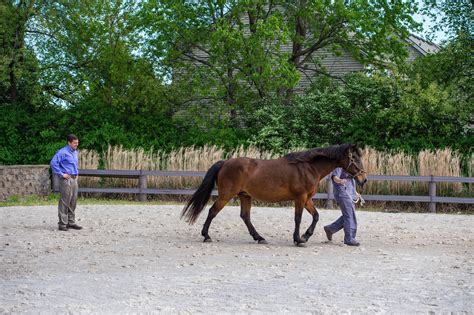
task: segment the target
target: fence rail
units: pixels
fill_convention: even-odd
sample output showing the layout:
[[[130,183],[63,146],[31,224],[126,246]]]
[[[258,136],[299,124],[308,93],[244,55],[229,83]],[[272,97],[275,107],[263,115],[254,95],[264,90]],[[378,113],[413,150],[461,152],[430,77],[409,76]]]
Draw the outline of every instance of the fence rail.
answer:
[[[204,177],[206,172],[198,171],[162,171],[140,170],[99,170],[79,169],[80,176],[121,178],[127,178],[138,179],[138,188],[79,188],[79,192],[90,193],[120,193],[139,194],[139,201],[147,201],[147,194],[174,195],[189,195],[193,194],[195,190],[181,189],[153,189],[147,188],[147,176],[169,176]],[[429,208],[430,212],[436,212],[436,203],[451,203],[474,204],[474,198],[470,197],[445,197],[436,195],[436,184],[441,182],[462,183],[474,184],[474,177],[423,176],[409,176],[369,175],[367,180],[374,181],[396,181],[429,182],[429,191],[428,196],[400,195],[363,195],[364,199],[368,201],[391,201],[414,202],[424,202],[429,203]],[[326,200],[326,207],[332,208],[334,197],[330,179],[326,176],[327,185],[327,189],[326,193],[318,193],[313,196],[313,199]],[[53,191],[59,192],[59,178],[53,175]],[[213,191],[213,195],[217,195],[217,191]]]

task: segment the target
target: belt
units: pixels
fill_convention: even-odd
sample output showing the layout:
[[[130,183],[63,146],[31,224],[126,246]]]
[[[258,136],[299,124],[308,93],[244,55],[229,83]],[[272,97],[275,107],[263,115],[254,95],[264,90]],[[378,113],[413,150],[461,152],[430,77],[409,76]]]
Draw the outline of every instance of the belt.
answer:
[[[70,177],[73,179],[75,179],[79,176],[75,175],[72,175]]]

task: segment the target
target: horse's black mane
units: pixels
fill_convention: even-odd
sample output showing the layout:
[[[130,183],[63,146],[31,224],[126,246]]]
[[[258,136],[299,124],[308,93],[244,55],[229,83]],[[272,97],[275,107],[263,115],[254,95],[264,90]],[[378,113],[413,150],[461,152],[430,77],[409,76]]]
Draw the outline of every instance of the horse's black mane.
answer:
[[[348,148],[353,147],[357,150],[356,146],[352,144],[341,144],[343,145],[338,145],[322,148],[316,148],[305,151],[297,152],[290,153],[285,155],[284,158],[288,160],[289,163],[312,162],[316,157],[324,157],[332,159],[338,160],[344,157],[344,153],[346,152]]]

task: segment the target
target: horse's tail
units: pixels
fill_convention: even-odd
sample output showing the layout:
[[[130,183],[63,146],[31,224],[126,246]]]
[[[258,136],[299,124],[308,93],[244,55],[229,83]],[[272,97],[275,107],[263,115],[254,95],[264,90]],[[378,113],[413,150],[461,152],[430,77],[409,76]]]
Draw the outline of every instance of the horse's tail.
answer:
[[[185,207],[183,209],[181,214],[181,218],[185,217],[187,222],[191,224],[195,222],[199,215],[205,207],[211,196],[212,191],[214,187],[217,177],[218,173],[223,165],[225,161],[218,161],[210,167],[205,176],[200,186],[192,196]]]

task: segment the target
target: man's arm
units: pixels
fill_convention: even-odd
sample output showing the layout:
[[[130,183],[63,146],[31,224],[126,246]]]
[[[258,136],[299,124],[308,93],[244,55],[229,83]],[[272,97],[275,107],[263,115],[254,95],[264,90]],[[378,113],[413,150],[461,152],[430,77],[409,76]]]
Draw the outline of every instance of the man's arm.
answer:
[[[59,164],[60,164],[61,159],[60,155],[62,155],[58,152],[57,152],[52,159],[50,163],[50,165],[53,171],[53,173],[58,175],[62,177],[64,177],[64,174],[60,168]]]

